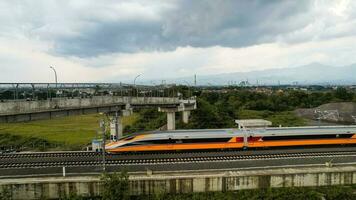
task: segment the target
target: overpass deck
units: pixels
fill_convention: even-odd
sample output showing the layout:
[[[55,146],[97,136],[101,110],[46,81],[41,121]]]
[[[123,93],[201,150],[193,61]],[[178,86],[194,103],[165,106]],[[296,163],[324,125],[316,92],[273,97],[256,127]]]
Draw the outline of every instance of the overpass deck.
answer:
[[[132,108],[153,107],[177,107],[183,103],[188,105],[192,102],[182,102],[178,97],[141,97],[119,96],[94,96],[89,98],[57,98],[45,100],[32,101],[20,100],[0,102],[0,122],[6,122],[29,121],[39,119],[49,119],[54,117],[67,116],[81,114],[86,114],[102,112],[111,112],[125,109],[128,106]]]

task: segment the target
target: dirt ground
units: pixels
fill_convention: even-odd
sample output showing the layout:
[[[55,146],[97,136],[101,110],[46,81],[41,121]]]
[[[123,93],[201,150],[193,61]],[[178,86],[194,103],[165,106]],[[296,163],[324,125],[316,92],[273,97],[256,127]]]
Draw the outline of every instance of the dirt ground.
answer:
[[[310,125],[322,125],[345,124],[356,124],[356,103],[352,102],[341,102],[339,103],[332,103],[324,104],[320,106],[315,108],[305,109],[299,109],[295,110],[296,115],[307,119],[310,120]]]

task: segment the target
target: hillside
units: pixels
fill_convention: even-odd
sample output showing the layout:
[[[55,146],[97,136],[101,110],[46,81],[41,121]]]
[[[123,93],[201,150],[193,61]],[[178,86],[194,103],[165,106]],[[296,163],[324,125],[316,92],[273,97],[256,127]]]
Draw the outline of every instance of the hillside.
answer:
[[[198,85],[226,85],[232,82],[237,84],[243,81],[247,81],[251,84],[267,85],[288,84],[293,84],[296,82],[299,84],[320,84],[324,85],[329,84],[356,84],[356,79],[353,74],[356,74],[356,63],[348,66],[341,66],[339,67],[324,65],[317,63],[312,63],[307,65],[295,67],[276,68],[263,70],[246,72],[226,73],[218,73],[214,75],[198,75],[197,81]],[[168,80],[168,82],[182,84],[186,84],[186,80],[192,80],[192,77],[184,77]]]

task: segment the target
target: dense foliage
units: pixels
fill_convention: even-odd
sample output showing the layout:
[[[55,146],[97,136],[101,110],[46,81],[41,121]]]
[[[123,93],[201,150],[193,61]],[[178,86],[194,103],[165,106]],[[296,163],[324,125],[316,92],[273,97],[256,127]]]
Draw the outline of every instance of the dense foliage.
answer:
[[[296,116],[293,111],[298,108],[310,108],[319,106],[326,103],[335,102],[352,101],[356,99],[356,95],[352,92],[340,87],[335,90],[319,91],[306,91],[290,89],[282,89],[234,88],[228,88],[206,89],[204,90],[185,87],[181,87],[177,89],[185,98],[191,95],[197,96],[198,108],[191,115],[189,124],[183,124],[180,120],[180,113],[177,113],[177,128],[220,128],[235,127],[234,119],[247,119],[260,118],[272,121],[274,126],[299,126],[306,125],[306,120]],[[155,130],[165,125],[165,115],[154,109],[149,109],[140,111],[140,116],[138,121],[131,126],[125,129],[125,133],[130,133],[145,130]]]

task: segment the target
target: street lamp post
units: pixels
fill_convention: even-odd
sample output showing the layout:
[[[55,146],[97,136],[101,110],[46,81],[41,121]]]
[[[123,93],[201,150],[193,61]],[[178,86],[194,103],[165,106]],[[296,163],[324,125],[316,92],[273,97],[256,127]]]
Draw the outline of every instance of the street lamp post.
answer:
[[[189,87],[191,87],[189,83],[188,82],[184,80],[184,82],[188,85],[188,89],[189,99],[192,95],[191,92],[191,88]]]
[[[57,87],[58,81],[57,77],[57,73],[54,67],[50,66],[50,68],[54,71],[55,77],[56,89]]]
[[[137,75],[134,79],[134,83],[133,81],[134,87],[135,88],[136,88],[137,97],[138,97],[138,89],[136,87],[136,83],[136,79],[142,75],[141,74]]]
[[[56,98],[57,96],[58,88],[58,84],[57,73],[54,67],[50,66],[50,68],[54,71],[55,77],[56,91]]]

